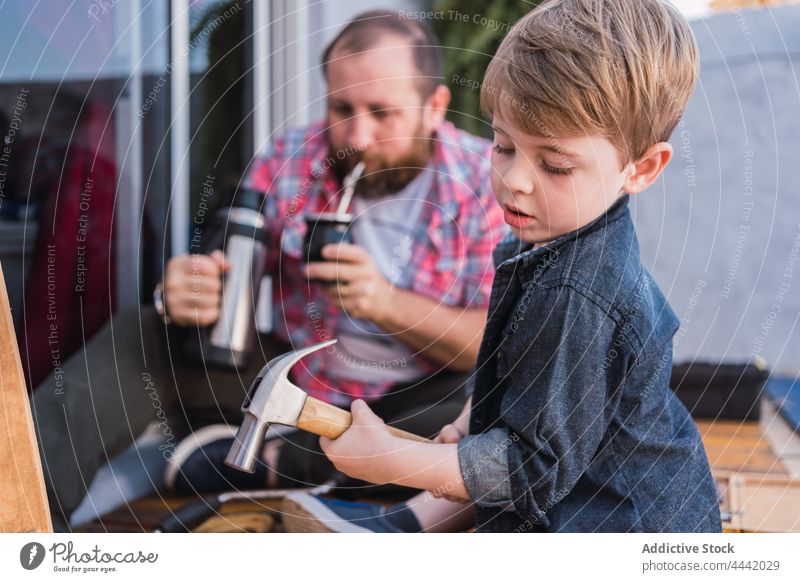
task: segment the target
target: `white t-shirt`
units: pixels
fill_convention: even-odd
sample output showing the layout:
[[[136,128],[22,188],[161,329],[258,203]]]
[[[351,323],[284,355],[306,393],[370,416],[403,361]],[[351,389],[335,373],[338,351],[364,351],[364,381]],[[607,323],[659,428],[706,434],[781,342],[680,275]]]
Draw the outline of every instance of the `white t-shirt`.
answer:
[[[426,168],[400,192],[377,199],[353,198],[351,211],[355,218],[352,232],[354,243],[366,249],[387,281],[400,288],[408,288],[414,276],[406,267],[410,263],[415,229],[433,186],[434,172]],[[342,312],[335,323],[334,335],[338,340],[336,352],[327,355],[326,370],[331,376],[364,382],[390,381],[395,382],[412,382],[424,376],[425,372],[413,357],[414,352],[398,338],[366,320],[354,319]]]

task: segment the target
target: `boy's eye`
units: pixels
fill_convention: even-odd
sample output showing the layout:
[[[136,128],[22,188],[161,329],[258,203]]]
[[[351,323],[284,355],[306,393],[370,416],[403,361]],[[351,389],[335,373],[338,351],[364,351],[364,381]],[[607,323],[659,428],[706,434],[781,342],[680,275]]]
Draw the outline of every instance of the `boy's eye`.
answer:
[[[552,166],[548,164],[543,160],[541,166],[546,173],[553,175],[563,176],[567,176],[572,174],[573,168],[568,168]]]
[[[514,150],[511,148],[505,148],[499,145],[500,144],[495,144],[493,148],[493,151],[497,154],[503,156],[512,154]]]

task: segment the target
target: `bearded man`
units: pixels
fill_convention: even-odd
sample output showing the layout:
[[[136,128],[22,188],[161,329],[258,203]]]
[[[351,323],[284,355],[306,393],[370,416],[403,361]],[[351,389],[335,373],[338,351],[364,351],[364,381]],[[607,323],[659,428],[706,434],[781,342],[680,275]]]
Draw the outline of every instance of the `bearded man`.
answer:
[[[274,141],[252,162],[245,185],[264,193],[264,214],[268,236],[267,273],[272,277],[272,333],[259,335],[258,355],[247,369],[226,372],[183,360],[183,342],[219,318],[221,277],[229,266],[223,254],[174,256],[168,263],[156,303],[162,309],[119,316],[63,367],[66,404],[44,385],[33,397],[53,514],[67,521],[101,462],[127,446],[158,414],[142,380],[144,373],[176,433],[188,434],[171,453],[165,474],[167,485],[181,492],[301,486],[326,482],[337,474],[319,448],[317,437],[297,431],[270,431],[255,474],[240,473],[223,465],[241,416],[240,407],[249,386],[264,362],[281,353],[337,337],[338,344],[305,357],[292,371],[292,381],[313,396],[345,408],[356,398],[365,399],[390,425],[429,437],[457,416],[466,402],[466,385],[480,345],[494,272],[491,251],[505,233],[502,213],[489,192],[490,143],[456,129],[444,119],[451,95],[442,81],[441,55],[435,38],[426,27],[393,11],[374,11],[353,19],[327,47],[321,65],[327,84],[327,119],[307,127],[289,130]],[[351,205],[353,242],[324,247],[322,262],[305,263],[302,251],[309,213],[335,212],[342,196],[342,180],[362,161],[364,168]]]

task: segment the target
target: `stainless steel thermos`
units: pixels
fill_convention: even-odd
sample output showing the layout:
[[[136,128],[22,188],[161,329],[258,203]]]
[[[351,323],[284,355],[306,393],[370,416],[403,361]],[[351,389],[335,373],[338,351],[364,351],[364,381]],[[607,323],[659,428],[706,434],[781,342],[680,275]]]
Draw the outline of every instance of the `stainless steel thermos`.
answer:
[[[265,267],[267,235],[261,208],[263,193],[241,188],[236,193],[233,204],[228,212],[222,249],[231,268],[223,276],[220,317],[201,338],[203,359],[210,363],[226,367],[240,368],[246,366],[254,346],[256,331],[256,311],[259,295],[259,290]]]

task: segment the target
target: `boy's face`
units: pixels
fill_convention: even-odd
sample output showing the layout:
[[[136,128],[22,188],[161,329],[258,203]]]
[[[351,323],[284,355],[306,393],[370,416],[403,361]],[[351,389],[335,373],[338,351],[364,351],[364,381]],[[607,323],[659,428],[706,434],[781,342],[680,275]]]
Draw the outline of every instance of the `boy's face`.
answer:
[[[505,220],[517,237],[525,242],[538,244],[547,242],[587,224],[604,213],[627,187],[638,188],[630,183],[631,175],[637,169],[634,163],[621,168],[619,151],[607,138],[600,136],[561,138],[533,136],[516,129],[496,114],[493,121],[494,137],[492,160],[492,185],[494,196],[503,209]]]

